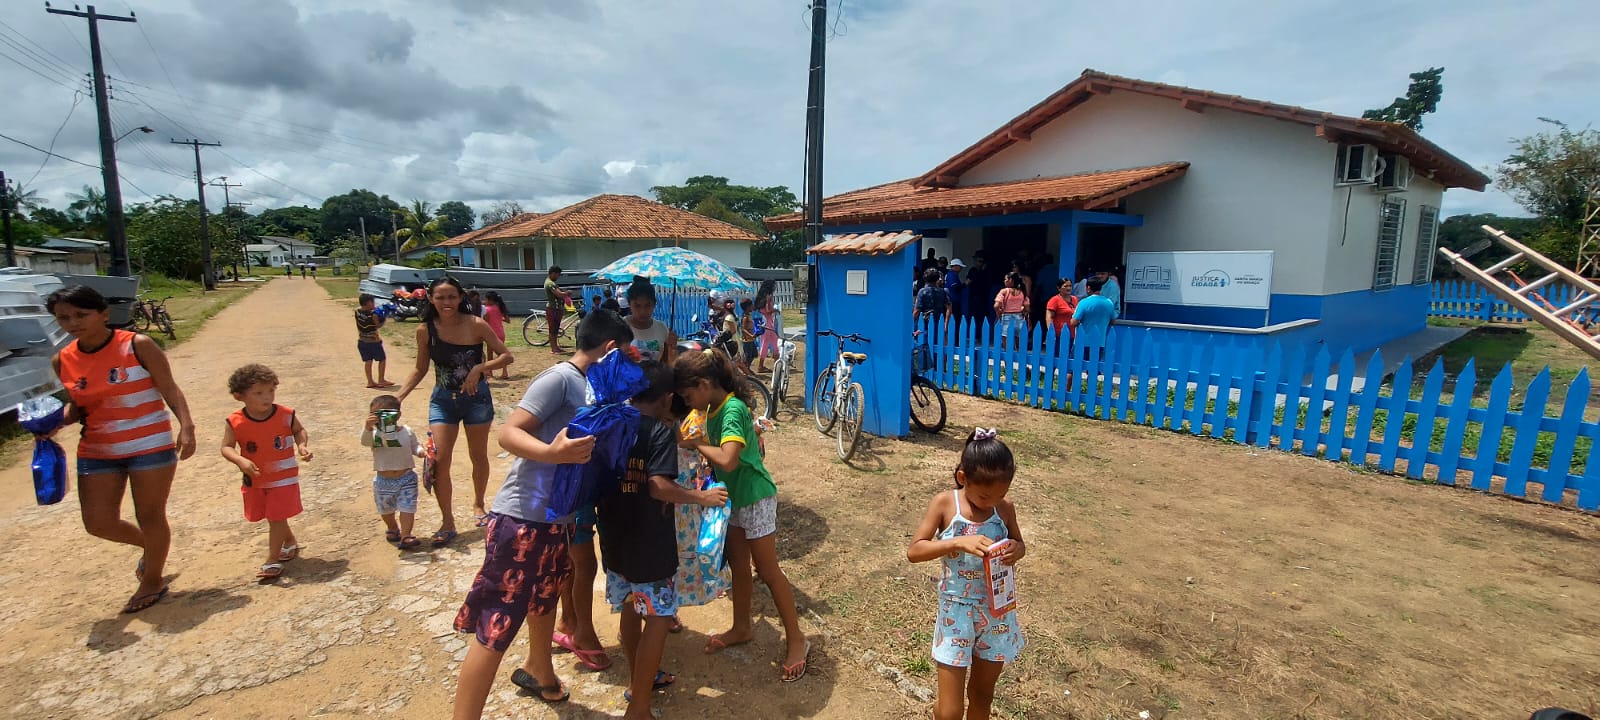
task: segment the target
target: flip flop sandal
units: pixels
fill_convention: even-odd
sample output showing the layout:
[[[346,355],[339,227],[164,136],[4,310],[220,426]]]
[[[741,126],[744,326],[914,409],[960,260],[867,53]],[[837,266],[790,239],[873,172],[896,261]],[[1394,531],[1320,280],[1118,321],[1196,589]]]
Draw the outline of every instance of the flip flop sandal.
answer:
[[[475,516],[475,521],[476,527],[482,528],[488,526],[489,522],[489,517],[487,513]]]
[[[585,650],[578,647],[574,638],[569,634],[558,632],[552,632],[551,643],[577,656],[580,665],[591,671],[598,672],[609,668],[612,664],[611,660],[604,650]],[[603,666],[599,661],[592,659],[597,655],[605,660]]]
[[[685,627],[681,621],[677,616],[674,616],[672,620],[672,624],[669,628],[669,633],[676,634],[682,633],[684,631]]]
[[[136,579],[143,580],[144,572],[147,565],[142,557],[136,565],[135,573]]]
[[[451,530],[447,531],[441,530],[433,534],[431,541],[432,548],[441,548],[450,544],[458,535],[457,531]]]
[[[285,562],[299,558],[300,548],[298,544],[285,545],[280,549],[279,560]]]
[[[385,533],[385,538],[388,543],[397,543],[402,542],[402,536],[398,530],[387,530]]]
[[[257,579],[268,580],[276,579],[282,576],[284,567],[281,562],[263,564],[256,575]]]
[[[658,692],[669,687],[675,682],[676,678],[674,675],[658,670],[653,681],[652,688],[652,692]],[[624,695],[625,701],[632,702],[631,690],[625,690]]]
[[[782,682],[787,683],[797,682],[804,677],[808,669],[808,664],[809,654],[811,650],[811,644],[807,641],[805,647],[805,657],[799,662],[792,665],[785,665],[781,666],[782,673],[781,678]]]
[[[136,595],[131,598],[122,611],[125,614],[131,614],[139,612],[156,604],[166,597],[169,592],[169,587],[164,586],[159,590],[152,593],[148,593],[141,595]]]
[[[400,538],[398,544],[398,548],[405,550],[415,549],[420,547],[421,543],[415,536],[409,535]]]
[[[570,692],[559,682],[551,686],[541,686],[529,673],[518,667],[511,675],[511,680],[514,685],[533,694],[544,703],[552,705],[563,703],[570,698]],[[546,693],[561,693],[560,697],[556,698],[547,697]]]

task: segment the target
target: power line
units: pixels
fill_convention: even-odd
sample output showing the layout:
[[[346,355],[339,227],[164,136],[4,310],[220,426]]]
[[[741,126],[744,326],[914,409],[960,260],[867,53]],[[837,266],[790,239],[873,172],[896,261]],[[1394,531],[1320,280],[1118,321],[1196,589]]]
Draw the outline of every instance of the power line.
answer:
[[[46,152],[46,157],[43,158],[40,165],[26,183],[31,185],[38,175],[44,168],[53,153],[54,146],[62,131],[70,120],[76,108],[81,101],[82,97],[82,92],[75,92],[73,98],[72,103],[67,114],[53,135]]]
[[[55,54],[42,44],[33,40],[3,20],[0,20],[0,27],[3,27],[30,44],[46,55],[55,60],[58,65],[71,71],[69,74],[77,75],[82,72],[72,67],[71,63]]]
[[[75,77],[78,73],[65,66],[57,64],[22,42],[28,39],[24,36],[20,36],[20,41],[5,33],[0,33],[0,41],[13,48],[31,60],[55,74],[69,78]]]
[[[53,157],[90,168],[99,170],[101,166],[92,165],[66,157],[38,147],[29,143],[19,140],[0,133],[0,138],[29,148]]]
[[[0,56],[12,61],[12,62],[47,81],[59,85],[68,89],[73,89],[72,85],[65,82],[58,78],[54,78],[46,75],[35,67],[28,65],[6,53],[0,51]]]
[[[195,115],[187,100],[179,91],[157,49],[144,29],[142,24],[136,25],[145,41],[173,92],[183,103],[191,118],[198,123],[199,119]]]

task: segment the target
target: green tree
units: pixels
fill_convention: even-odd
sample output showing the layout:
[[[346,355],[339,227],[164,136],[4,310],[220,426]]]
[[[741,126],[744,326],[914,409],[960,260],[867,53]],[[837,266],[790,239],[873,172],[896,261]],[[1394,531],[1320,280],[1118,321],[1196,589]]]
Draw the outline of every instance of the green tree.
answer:
[[[1518,239],[1529,239],[1538,231],[1540,224],[1537,218],[1510,217],[1491,214],[1462,214],[1444,219],[1439,225],[1438,246],[1460,251],[1489,237],[1480,228],[1487,225],[1497,228]],[[1481,268],[1491,265],[1509,256],[1511,252],[1498,244],[1492,245],[1471,257],[1470,261]],[[1450,264],[1439,258],[1434,265],[1434,277],[1454,277],[1458,275]]]
[[[1526,231],[1524,241],[1539,252],[1562,264],[1576,267],[1578,242],[1583,230],[1583,219],[1590,196],[1600,185],[1600,132],[1590,129],[1575,131],[1561,121],[1539,118],[1555,126],[1555,130],[1512,140],[1516,149],[1496,170],[1496,184],[1521,205],[1538,217],[1540,227]]]
[[[403,243],[402,250],[407,250],[422,246],[432,245],[448,237],[441,230],[442,218],[432,217],[430,204],[421,200],[413,200],[410,206],[400,211],[400,227],[397,231],[397,235]]]
[[[86,184],[80,192],[69,196],[72,200],[67,209],[67,214],[71,221],[76,225],[75,229],[92,239],[100,239],[104,233],[106,221],[106,201],[102,191]]]
[[[1409,74],[1410,82],[1405,96],[1396,98],[1389,106],[1364,112],[1362,118],[1367,119],[1398,123],[1414,130],[1421,130],[1423,126],[1422,119],[1424,115],[1434,112],[1443,95],[1442,78],[1443,66]]]
[[[7,198],[15,217],[26,218],[34,211],[44,206],[38,194],[37,190],[27,187],[20,181],[11,181]]]
[[[41,207],[32,211],[29,216],[30,220],[49,228],[49,234],[65,235],[77,233],[79,228],[73,219],[63,211],[48,207]]]
[[[272,235],[292,237],[297,237],[303,232],[311,242],[323,243],[326,239],[323,235],[323,221],[321,209],[304,206],[287,206],[280,208],[272,208],[250,217],[244,226],[245,233],[252,236]]]
[[[440,204],[436,211],[436,216],[441,219],[440,231],[447,237],[453,237],[470,231],[474,228],[475,216],[473,210],[461,201],[452,200]]]
[[[149,203],[140,204],[132,209],[128,232],[130,256],[137,268],[175,278],[196,279],[201,278],[200,245],[200,218],[198,201],[164,196]],[[214,265],[218,267],[232,263],[241,254],[235,231],[223,223],[209,223]]]
[[[727,178],[716,176],[696,176],[687,179],[681,186],[658,186],[651,189],[659,202],[738,225],[769,237],[752,245],[751,264],[757,267],[781,267],[803,260],[802,233],[795,231],[774,235],[767,232],[762,221],[767,217],[799,210],[799,200],[787,187],[777,186],[765,188],[730,184]]]
[[[401,206],[386,195],[379,195],[367,189],[354,189],[345,194],[328,197],[322,205],[322,232],[318,246],[329,244],[334,238],[360,234],[360,220],[364,217],[368,233],[388,228],[392,217],[401,210]]]

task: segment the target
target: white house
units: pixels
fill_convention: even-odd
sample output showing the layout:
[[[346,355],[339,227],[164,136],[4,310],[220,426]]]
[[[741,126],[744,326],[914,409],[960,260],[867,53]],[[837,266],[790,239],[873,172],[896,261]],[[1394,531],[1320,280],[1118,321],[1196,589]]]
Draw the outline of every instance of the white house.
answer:
[[[750,245],[766,238],[747,229],[635,196],[607,194],[597,196],[549,213],[527,213],[441,242],[432,249],[447,253],[452,265],[505,269],[541,269],[554,265],[569,269],[596,269],[638,250],[677,245],[707,255],[734,267],[750,267]]]
[[[1442,195],[1447,188],[1484,189],[1489,178],[1406,127],[1183,87],[1119,77],[1092,70],[922,176],[830,197],[824,201],[824,226],[828,234],[912,229],[924,235],[923,248],[969,260],[981,250],[992,269],[1020,251],[1057,257],[1062,274],[1124,269],[1129,252],[1270,251],[1270,306],[1257,309],[1140,301],[1138,292],[1125,296],[1127,325],[1186,326],[1199,333],[1228,327],[1255,333],[1295,332],[1296,339],[1324,343],[1332,350],[1369,348],[1424,328]],[[800,227],[801,217],[795,213],[767,221],[773,231]]]
[[[284,252],[284,259],[288,261],[308,261],[313,256],[317,254],[317,249],[315,243],[295,237],[281,236],[264,236],[258,236],[259,244],[275,244],[281,246]],[[275,262],[274,266],[281,266],[282,262]]]
[[[252,266],[262,266],[264,258],[266,267],[281,268],[290,258],[288,249],[277,243],[254,243],[245,245],[245,255]]]
[[[16,247],[15,252],[19,266],[43,274],[95,275],[97,270],[92,254],[87,257],[65,250],[42,247]]]

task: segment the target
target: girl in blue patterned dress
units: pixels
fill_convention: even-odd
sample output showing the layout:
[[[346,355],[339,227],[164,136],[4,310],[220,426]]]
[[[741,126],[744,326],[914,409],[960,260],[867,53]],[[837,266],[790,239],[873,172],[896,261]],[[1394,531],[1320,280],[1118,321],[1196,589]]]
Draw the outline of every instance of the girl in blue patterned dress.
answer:
[[[988,718],[996,682],[1005,665],[1018,657],[1024,641],[1014,608],[996,617],[991,613],[983,563],[992,550],[1001,563],[1011,566],[1027,554],[1012,502],[1005,498],[1016,470],[1013,454],[991,429],[977,428],[966,440],[955,474],[955,490],[934,496],[906,552],[911,563],[942,560],[942,578],[939,584],[939,607],[931,653],[938,666],[938,694],[934,711],[934,720],[961,720],[968,705],[972,711],[965,718]]]

